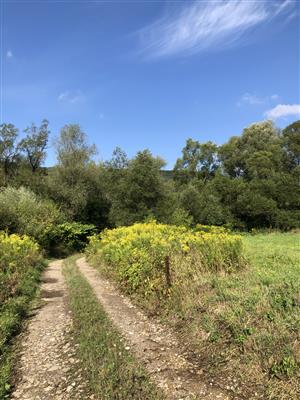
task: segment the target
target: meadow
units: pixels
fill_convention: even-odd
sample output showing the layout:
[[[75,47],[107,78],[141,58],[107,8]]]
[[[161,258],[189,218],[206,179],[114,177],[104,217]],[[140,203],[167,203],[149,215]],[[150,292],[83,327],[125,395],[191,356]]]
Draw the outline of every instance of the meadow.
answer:
[[[134,301],[151,315],[156,316],[173,327],[187,347],[187,351],[200,363],[205,378],[217,380],[230,388],[233,393],[253,398],[289,400],[299,398],[300,393],[299,376],[300,354],[299,340],[300,322],[299,308],[300,300],[300,237],[298,233],[267,233],[235,235],[218,228],[201,227],[191,232],[181,232],[179,228],[138,224],[129,228],[120,228],[102,233],[101,241],[94,237],[87,249],[89,260],[105,275],[117,281],[121,290],[130,295]],[[191,238],[196,238],[201,244],[191,245]],[[169,257],[166,265],[167,252]]]

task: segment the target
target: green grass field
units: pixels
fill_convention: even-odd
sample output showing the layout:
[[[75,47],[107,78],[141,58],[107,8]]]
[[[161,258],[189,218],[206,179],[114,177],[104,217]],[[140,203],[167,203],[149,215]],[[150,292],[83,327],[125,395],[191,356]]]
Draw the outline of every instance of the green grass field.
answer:
[[[295,400],[300,398],[300,345],[299,341],[300,319],[300,235],[295,233],[269,233],[269,234],[244,235],[245,250],[248,266],[245,270],[231,274],[223,274],[199,273],[192,283],[187,281],[186,292],[182,291],[182,282],[180,292],[171,295],[166,317],[175,327],[191,349],[197,351],[207,375],[228,382],[237,382],[233,386],[234,393],[242,393],[249,398],[257,398],[279,400]]]
[[[245,237],[246,253],[250,261],[249,286],[243,297],[246,302],[253,303],[249,314],[252,318],[254,328],[253,339],[249,341],[252,346],[249,351],[257,352],[255,356],[260,367],[268,376],[268,382],[267,395],[273,399],[296,399],[300,398],[300,302],[300,235],[296,233],[272,233],[268,234],[260,234]]]

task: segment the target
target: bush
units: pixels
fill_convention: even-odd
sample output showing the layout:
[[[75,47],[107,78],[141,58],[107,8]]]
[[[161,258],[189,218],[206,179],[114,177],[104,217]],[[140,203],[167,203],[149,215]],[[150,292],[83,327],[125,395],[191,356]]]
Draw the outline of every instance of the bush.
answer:
[[[230,230],[224,226],[217,226],[209,225],[197,224],[195,228],[196,231],[200,232],[204,232],[216,234],[223,234],[230,233]]]
[[[93,225],[83,224],[76,222],[68,222],[49,228],[46,234],[46,240],[48,248],[52,253],[57,254],[69,254],[75,251],[81,251],[86,245],[88,241],[88,238],[96,233],[96,227]]]
[[[86,251],[90,258],[94,257],[106,265],[106,271],[120,282],[127,292],[135,292],[147,297],[155,293],[165,294],[169,289],[170,283],[170,270],[177,264],[177,260],[182,258],[193,264],[195,268],[203,270],[231,272],[244,267],[244,260],[242,256],[242,242],[240,237],[231,235],[220,229],[220,233],[210,233],[193,230],[183,227],[160,224],[150,222],[142,224],[136,224],[129,227],[123,227],[105,231],[98,236],[92,237]]]
[[[22,318],[26,314],[30,300],[31,300],[36,290],[42,266],[42,257],[37,243],[32,240],[27,236],[10,235],[0,231],[0,398],[3,398],[5,394],[9,389],[9,376],[12,368],[11,363],[9,342],[13,335],[19,330]]]
[[[22,237],[14,234],[10,235],[0,231],[0,279],[1,283],[0,288],[0,305],[5,303],[11,296],[18,294],[18,286],[24,276],[31,267],[33,267],[41,261],[41,257],[38,244],[33,241],[27,236]]]
[[[17,233],[23,235],[27,235],[35,239],[40,245],[47,247],[47,238],[46,234],[50,228],[55,226],[55,225],[64,221],[64,217],[60,211],[54,203],[48,200],[41,199],[28,189],[22,188],[16,189],[11,187],[7,187],[0,192],[0,230],[8,230],[9,233]]]

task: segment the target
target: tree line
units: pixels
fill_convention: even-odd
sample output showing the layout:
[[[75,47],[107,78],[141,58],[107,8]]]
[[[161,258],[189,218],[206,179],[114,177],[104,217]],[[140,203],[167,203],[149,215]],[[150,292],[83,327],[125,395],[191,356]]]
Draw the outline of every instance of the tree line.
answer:
[[[114,151],[110,160],[103,162],[95,162],[96,147],[88,143],[87,136],[79,125],[71,124],[63,127],[54,142],[57,159],[57,165],[47,168],[43,166],[49,142],[50,133],[48,121],[44,119],[38,127],[34,124],[25,129],[25,137],[20,141],[18,129],[12,124],[1,124],[0,129],[0,191],[7,187],[19,188],[26,187],[41,199],[47,199],[57,206],[68,220],[95,225],[100,229],[128,224],[149,219],[155,219],[165,223],[191,225],[199,224],[222,225],[237,229],[267,228],[288,229],[300,227],[300,121],[295,122],[281,130],[270,121],[255,123],[244,129],[240,136],[232,136],[226,143],[219,145],[210,141],[202,143],[197,140],[188,139],[172,171],[164,171],[165,161],[159,157],[154,157],[148,149],[140,151],[131,160],[119,146]]]

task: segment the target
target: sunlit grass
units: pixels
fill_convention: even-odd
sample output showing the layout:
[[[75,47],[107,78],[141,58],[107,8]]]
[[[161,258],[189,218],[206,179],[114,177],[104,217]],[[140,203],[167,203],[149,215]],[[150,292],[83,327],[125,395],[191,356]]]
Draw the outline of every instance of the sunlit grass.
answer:
[[[249,396],[254,390],[260,392],[267,399],[298,399],[300,394],[299,376],[300,356],[299,334],[300,330],[300,235],[291,233],[273,233],[269,234],[245,235],[243,239],[245,246],[245,254],[249,268],[232,274],[222,274],[194,273],[193,282],[186,280],[184,289],[182,272],[178,277],[178,286],[174,288],[174,295],[170,297],[167,313],[174,318],[173,310],[175,310],[175,325],[186,338],[191,347],[197,350],[209,374],[235,377],[240,382],[244,393],[248,391]],[[189,326],[189,331],[184,327]]]

